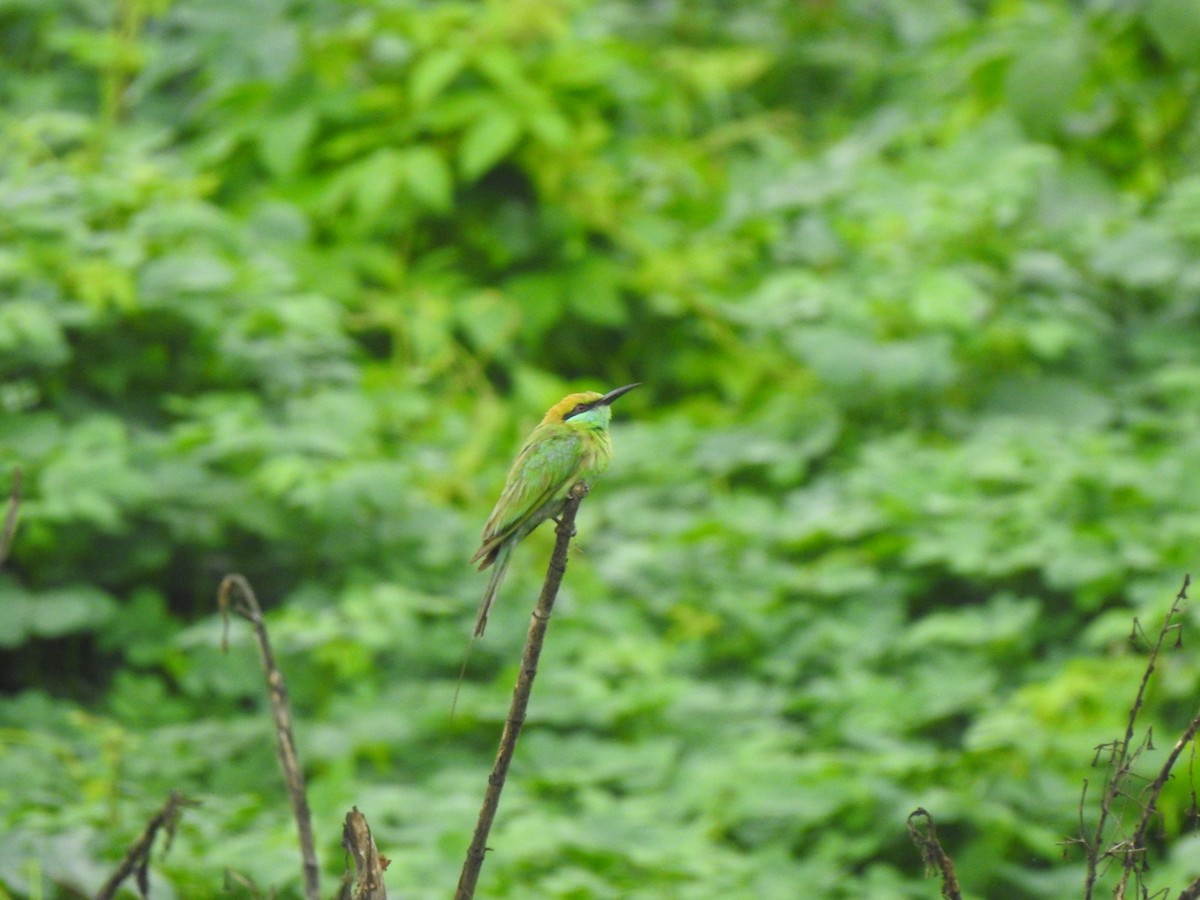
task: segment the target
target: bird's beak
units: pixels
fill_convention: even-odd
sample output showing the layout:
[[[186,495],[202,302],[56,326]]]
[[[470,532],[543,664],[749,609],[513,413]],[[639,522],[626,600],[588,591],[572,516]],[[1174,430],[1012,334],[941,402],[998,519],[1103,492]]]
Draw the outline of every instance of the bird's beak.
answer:
[[[633,383],[610,391],[594,403],[596,406],[603,405],[608,405],[623,395],[637,387],[641,386],[641,383]]]

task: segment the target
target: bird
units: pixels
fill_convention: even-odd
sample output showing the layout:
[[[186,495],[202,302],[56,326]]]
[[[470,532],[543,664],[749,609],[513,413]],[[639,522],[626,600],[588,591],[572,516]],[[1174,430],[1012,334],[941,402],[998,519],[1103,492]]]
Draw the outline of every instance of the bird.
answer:
[[[588,486],[608,468],[613,452],[609,429],[612,403],[642,383],[632,383],[602,394],[595,392],[572,393],[553,405],[526,440],[509,471],[505,486],[482,531],[480,547],[469,562],[479,563],[478,571],[493,567],[476,619],[472,639],[483,635],[494,602],[516,545],[547,519],[557,518],[563,509],[570,490],[579,482]]]

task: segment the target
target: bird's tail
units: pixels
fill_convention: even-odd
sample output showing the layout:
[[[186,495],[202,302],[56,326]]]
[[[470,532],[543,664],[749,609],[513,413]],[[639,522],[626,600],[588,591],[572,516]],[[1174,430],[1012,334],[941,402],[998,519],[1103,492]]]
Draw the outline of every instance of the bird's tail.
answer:
[[[451,706],[450,715],[453,717],[461,687],[475,639],[484,633],[488,615],[506,571],[512,549],[512,544],[502,544],[498,550],[483,599],[478,610],[474,631],[468,642],[464,655]]]
[[[504,543],[498,550],[489,580],[477,614],[473,635],[477,637],[481,636],[484,632],[491,607],[494,602],[500,586],[504,578],[513,548],[513,543]]]

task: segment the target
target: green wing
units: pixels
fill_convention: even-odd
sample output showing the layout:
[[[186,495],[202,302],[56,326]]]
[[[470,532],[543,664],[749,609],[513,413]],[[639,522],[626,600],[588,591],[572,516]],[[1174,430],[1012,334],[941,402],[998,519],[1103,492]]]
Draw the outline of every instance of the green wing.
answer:
[[[482,545],[471,562],[484,558],[484,566],[490,563],[495,549],[508,538],[517,533],[541,509],[560,497],[578,473],[582,458],[582,438],[574,429],[553,425],[536,428],[515,460],[504,489],[483,530]]]

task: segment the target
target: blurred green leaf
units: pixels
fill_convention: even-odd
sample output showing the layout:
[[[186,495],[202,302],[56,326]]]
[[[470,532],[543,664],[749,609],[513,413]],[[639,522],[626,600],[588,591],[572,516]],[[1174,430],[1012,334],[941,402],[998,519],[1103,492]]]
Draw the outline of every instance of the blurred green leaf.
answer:
[[[33,301],[13,300],[0,307],[0,351],[5,355],[6,367],[14,369],[22,365],[50,367],[62,364],[69,358],[69,349],[60,324],[49,311]]]
[[[414,66],[410,75],[409,84],[411,94],[414,104],[418,106],[426,105],[445,90],[452,80],[461,72],[465,62],[465,58],[462,52],[452,47],[434,51],[422,57]]]
[[[1177,278],[1185,259],[1184,254],[1167,229],[1148,223],[1137,223],[1127,230],[1100,245],[1092,260],[1092,267],[1096,273],[1132,290],[1168,286]]]
[[[415,147],[407,151],[405,158],[408,184],[413,194],[433,210],[439,212],[447,212],[451,209],[453,198],[453,180],[451,172],[441,154],[431,147]]]
[[[1076,94],[1085,75],[1085,65],[1078,42],[1072,33],[1053,40],[1038,42],[1020,52],[1009,70],[1007,81],[1008,100],[1016,115],[1030,132],[1039,136],[1050,135],[1061,129],[1076,100]]]
[[[464,178],[472,182],[490,169],[513,150],[521,135],[521,126],[517,118],[509,111],[499,107],[488,111],[467,129],[459,149],[459,166]]]
[[[1200,12],[1186,3],[1175,0],[1149,0],[1143,13],[1152,36],[1162,49],[1179,63],[1195,65],[1200,59]]]
[[[259,132],[258,145],[266,165],[277,178],[287,178],[296,172],[318,125],[318,120],[314,110],[301,108],[270,119]]]

